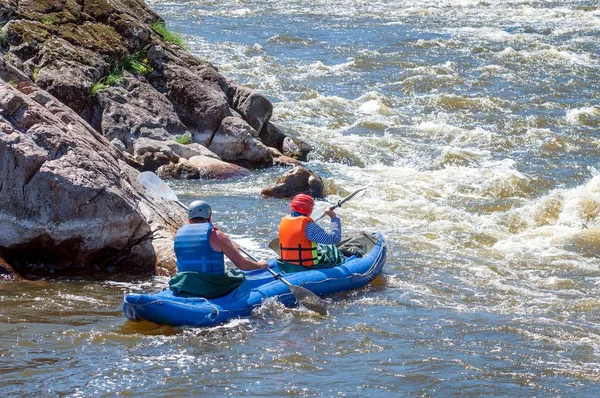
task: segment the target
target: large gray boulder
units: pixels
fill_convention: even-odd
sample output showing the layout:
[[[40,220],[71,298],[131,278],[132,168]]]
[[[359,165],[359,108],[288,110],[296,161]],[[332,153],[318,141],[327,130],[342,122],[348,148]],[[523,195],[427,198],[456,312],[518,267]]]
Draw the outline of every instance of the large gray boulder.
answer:
[[[164,200],[152,197],[137,181],[137,171],[125,164],[119,151],[74,112],[48,93],[30,84],[21,84],[22,92],[11,86],[4,80],[11,72],[0,65],[0,204],[0,231],[0,256],[19,274],[26,278],[68,276],[101,277],[120,272],[139,274],[152,272],[167,273],[174,268],[174,257],[172,251],[172,238],[177,228],[185,222],[185,211]]]
[[[206,132],[212,132],[216,131],[223,118],[231,114],[225,91],[227,86],[225,80],[209,62],[202,61],[175,47],[156,45],[149,47],[147,57],[154,67],[154,72],[149,76],[149,80],[154,87],[168,98],[180,119],[191,131]]]
[[[183,145],[171,140],[167,141],[161,141],[145,138],[140,138],[133,143],[133,159],[140,167],[144,171],[148,170],[152,171],[157,169],[162,166],[168,165],[172,163],[179,163],[181,159],[188,159],[197,156],[204,156],[215,159],[220,160],[219,157],[208,149],[198,144]]]
[[[195,156],[204,156],[220,160],[220,157],[211,151],[207,148],[199,144],[195,143],[185,144],[181,144],[177,142],[171,141],[167,141],[166,144],[173,152],[175,154],[181,158],[189,159]]]
[[[183,134],[186,130],[186,126],[182,123],[174,109],[172,104],[165,95],[157,91],[148,82],[136,78],[126,71],[122,80],[116,85],[97,92],[90,100],[93,105],[89,109],[90,115],[84,114],[93,126],[110,140],[116,138],[123,142],[128,150],[132,150],[133,144],[137,139],[146,138],[161,141],[172,139],[174,135]]]
[[[215,158],[201,155],[194,156],[189,159],[180,159],[179,163],[162,166],[157,170],[157,174],[162,178],[171,179],[225,179],[235,176],[239,176],[248,174],[248,170],[240,166],[230,163],[225,162]]]
[[[257,92],[249,88],[235,84],[234,82],[229,81],[227,95],[231,107],[244,118],[247,122],[255,131],[260,132],[265,123],[269,121],[272,115],[273,107],[269,100]]]
[[[178,163],[179,158],[165,142],[142,138],[135,141],[133,145],[133,157],[135,161],[141,165],[144,171],[153,171],[164,165],[167,165],[171,163]]]
[[[262,130],[260,131],[259,138],[265,145],[276,149],[285,156],[299,160],[306,161],[309,153],[312,151],[312,146],[299,138],[286,134],[277,126],[270,122],[266,122]]]
[[[258,133],[247,123],[242,119],[231,116],[223,119],[217,131],[213,134],[195,134],[194,140],[207,148],[219,156],[222,160],[240,165],[249,168],[259,168],[268,167],[273,165],[273,157],[267,147],[258,139]]]

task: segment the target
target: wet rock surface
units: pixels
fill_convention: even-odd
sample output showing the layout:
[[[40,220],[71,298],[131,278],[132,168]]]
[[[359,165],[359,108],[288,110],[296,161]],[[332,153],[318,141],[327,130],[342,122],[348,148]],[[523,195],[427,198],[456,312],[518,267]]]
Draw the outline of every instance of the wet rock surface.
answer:
[[[293,165],[305,158],[312,148],[298,137],[286,134],[270,121],[274,107],[262,94],[224,78],[210,63],[195,57],[177,44],[165,41],[156,26],[165,22],[141,0],[37,1],[0,1],[0,179],[0,227],[7,232],[0,237],[0,255],[11,271],[26,278],[69,276],[98,277],[120,273],[130,274],[169,273],[174,269],[173,234],[186,221],[183,210],[149,194],[136,180],[140,170],[157,170],[163,178],[229,178],[274,165]],[[270,190],[270,196],[282,197],[295,190],[307,191],[319,198],[323,191],[319,177],[296,172],[287,177],[284,185]]]

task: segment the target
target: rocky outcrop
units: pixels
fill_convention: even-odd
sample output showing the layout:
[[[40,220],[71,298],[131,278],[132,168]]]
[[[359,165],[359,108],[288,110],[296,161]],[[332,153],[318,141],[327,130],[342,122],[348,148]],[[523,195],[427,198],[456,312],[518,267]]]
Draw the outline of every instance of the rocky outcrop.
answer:
[[[128,154],[133,155],[134,142],[140,138],[167,141],[188,132],[194,142],[205,146],[226,161],[248,168],[272,167],[274,160],[260,134],[271,118],[273,107],[269,100],[255,91],[227,80],[209,63],[193,56],[176,44],[165,42],[151,24],[164,22],[141,0],[97,0],[82,2],[40,0],[35,2],[25,1],[5,2],[0,5],[0,13],[8,21],[1,31],[8,45],[7,58],[10,64],[23,71],[31,80],[74,110],[110,141],[117,139],[123,143]],[[305,159],[310,146],[284,134],[275,149],[292,158]],[[155,162],[134,161],[129,163],[142,169],[163,166],[163,157]]]
[[[11,73],[0,65],[0,204],[0,231],[0,256],[20,275],[29,278],[67,275],[71,276],[100,277],[119,272],[146,273],[163,270],[167,272],[174,267],[173,254],[165,251],[165,245],[172,245],[172,238],[176,229],[185,222],[185,211],[161,199],[151,197],[137,181],[138,172],[125,163],[119,151],[74,112],[48,93],[29,84],[21,84],[20,90],[9,85],[4,79]]]
[[[5,260],[0,257],[0,282],[5,281],[9,281],[13,280],[22,279],[12,268]]]
[[[247,168],[266,167],[273,165],[273,157],[266,146],[257,139],[258,133],[247,123],[241,119],[233,117],[227,117],[222,120],[217,132],[213,134],[196,135],[195,140],[200,143],[219,156],[222,160],[240,165]]]
[[[287,135],[280,129],[272,123],[266,122],[263,129],[261,131],[259,136],[261,141],[265,145],[276,149],[285,156],[304,161],[307,160],[308,154],[312,151],[312,147],[310,145],[299,138]]]
[[[227,94],[231,107],[241,115],[255,131],[259,132],[262,131],[264,124],[268,122],[272,115],[273,107],[271,103],[265,98],[253,90],[237,85],[230,81],[228,85],[229,86]]]
[[[161,166],[170,164],[171,163],[177,163],[180,159],[164,141],[159,141],[147,139],[139,139],[134,142],[133,147],[133,158],[141,167],[145,171],[151,171],[155,170]]]
[[[183,159],[178,163],[160,167],[156,172],[161,178],[184,179],[226,179],[235,176],[240,176],[248,174],[248,169],[210,157],[201,155],[202,156],[192,156],[189,160]]]
[[[221,160],[218,156],[206,148],[198,144],[183,145],[173,141],[160,141],[144,138],[140,138],[133,143],[133,155],[132,159],[138,168],[147,171],[153,171],[162,166],[169,165],[173,165],[196,156],[203,156],[214,159]],[[113,145],[120,146],[112,141]]]
[[[295,167],[277,180],[276,184],[272,187],[263,189],[260,194],[266,197],[285,198],[292,197],[300,193],[305,193],[310,195],[314,198],[323,198],[325,189],[323,181],[316,173],[300,165]]]
[[[119,139],[125,146],[126,151],[132,153],[135,141],[141,138],[145,138],[159,141],[172,140],[173,136],[185,133],[187,129],[178,116],[172,104],[165,95],[157,91],[147,82],[136,78],[128,72],[124,72],[124,76],[118,85],[100,91],[90,98],[90,102],[84,114],[92,126],[110,140]]]
[[[185,221],[184,210],[150,194],[136,181],[139,170],[160,170],[162,176],[174,178],[228,178],[248,172],[248,168],[261,168],[305,160],[312,148],[299,138],[285,133],[271,123],[272,104],[260,94],[226,79],[209,63],[193,56],[177,44],[166,42],[154,24],[164,21],[141,0],[32,1],[4,0],[0,2],[0,214],[0,255],[6,262],[0,273],[21,275],[26,278],[67,276],[102,277],[115,274],[168,273],[174,269],[173,234]],[[318,177],[305,176],[296,180],[287,177],[287,188],[272,188],[272,197],[298,188],[319,197],[323,190]],[[189,137],[189,146],[174,142],[177,137]]]
[[[215,132],[223,119],[231,114],[226,94],[227,85],[224,79],[211,64],[200,60],[173,46],[161,45],[153,45],[148,49],[147,56],[153,70],[147,77],[154,87],[165,95],[172,104],[180,119],[193,133]]]

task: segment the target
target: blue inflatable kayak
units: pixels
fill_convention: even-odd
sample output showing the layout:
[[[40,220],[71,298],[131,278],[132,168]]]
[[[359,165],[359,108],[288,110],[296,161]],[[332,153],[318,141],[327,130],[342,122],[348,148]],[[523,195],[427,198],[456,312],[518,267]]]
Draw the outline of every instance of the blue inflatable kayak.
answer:
[[[159,324],[174,326],[210,326],[223,323],[233,318],[249,316],[254,308],[259,307],[264,299],[274,297],[288,307],[298,303],[284,283],[276,279],[266,270],[256,270],[245,272],[245,280],[239,287],[227,295],[214,299],[207,299],[199,297],[176,297],[171,290],[167,289],[154,294],[143,294],[131,293],[125,295],[122,307],[125,316],[132,321],[149,321]],[[386,244],[381,234],[372,234],[377,239],[369,244],[369,251],[362,257],[351,256],[347,258],[344,264],[331,268],[319,269],[285,274],[281,272],[275,259],[269,261],[269,266],[284,277],[291,284],[304,287],[319,296],[355,289],[364,286],[381,273],[387,254]]]

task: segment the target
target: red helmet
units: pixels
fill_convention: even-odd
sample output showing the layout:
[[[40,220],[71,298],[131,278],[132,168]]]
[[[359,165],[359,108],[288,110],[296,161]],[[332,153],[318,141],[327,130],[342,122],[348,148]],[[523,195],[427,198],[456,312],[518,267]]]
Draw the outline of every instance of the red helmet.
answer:
[[[314,206],[314,202],[313,198],[309,195],[305,194],[297,194],[292,200],[290,206],[291,211],[295,211],[302,214],[306,215],[310,215],[312,213]]]

